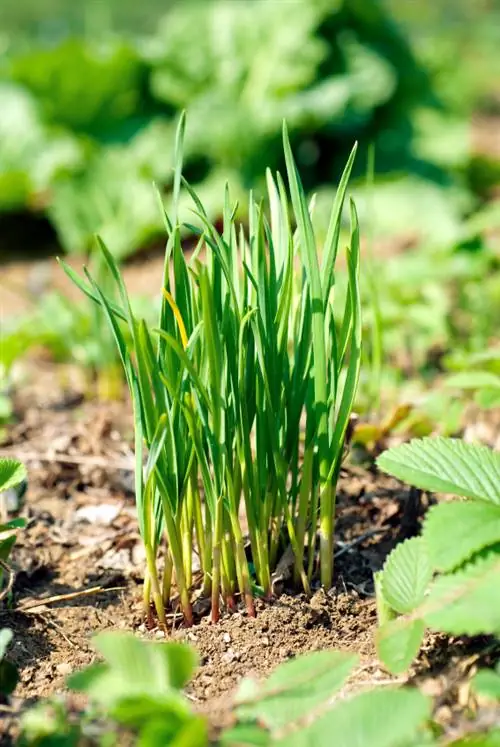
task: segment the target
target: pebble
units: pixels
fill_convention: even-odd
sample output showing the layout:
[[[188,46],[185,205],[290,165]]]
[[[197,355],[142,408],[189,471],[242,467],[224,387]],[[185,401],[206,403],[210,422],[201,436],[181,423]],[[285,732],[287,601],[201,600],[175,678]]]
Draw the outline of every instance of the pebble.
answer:
[[[165,637],[165,631],[161,630],[157,630],[155,633],[155,638],[158,639],[164,639]]]
[[[231,663],[239,658],[238,654],[234,652],[234,651],[231,647],[230,649],[222,655],[221,659],[223,663],[227,664],[231,664]]]
[[[228,634],[227,632],[223,634],[223,640],[225,643],[229,643],[231,642],[231,638],[229,632]]]
[[[67,662],[62,662],[56,666],[56,671],[61,675],[66,676],[72,673],[72,669],[71,665]]]

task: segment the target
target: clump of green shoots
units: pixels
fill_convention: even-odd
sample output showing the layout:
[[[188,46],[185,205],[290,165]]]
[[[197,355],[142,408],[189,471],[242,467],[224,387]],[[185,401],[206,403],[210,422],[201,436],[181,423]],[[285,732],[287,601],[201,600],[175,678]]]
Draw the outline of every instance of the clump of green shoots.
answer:
[[[134,316],[123,280],[110,252],[101,242],[101,251],[117,285],[119,304],[109,299],[86,269],[87,283],[65,265],[66,273],[101,307],[112,330],[126,374],[134,405],[136,442],[136,495],[139,523],[148,561],[143,600],[148,611],[152,602],[162,623],[175,586],[187,626],[193,622],[192,591],[197,582],[204,596],[211,596],[212,620],[218,620],[221,599],[230,610],[241,597],[250,615],[254,615],[254,595],[273,596],[273,572],[287,547],[293,552],[295,581],[308,592],[316,571],[315,548],[319,529],[320,582],[328,589],[332,584],[336,484],[343,455],[345,436],[358,381],[361,352],[361,315],[359,293],[359,233],[355,205],[350,203],[351,236],[346,251],[347,299],[341,310],[335,307],[336,264],[344,199],[355,152],[350,156],[339,185],[324,246],[318,248],[308,205],[284,127],[283,135],[290,200],[282,176],[267,173],[268,210],[250,193],[248,231],[236,222],[237,210],[226,187],[221,232],[210,222],[196,193],[182,177],[182,147],[185,124],[183,116],[178,127],[172,210],[164,217],[168,236],[162,288],[163,301],[157,330]],[[189,226],[200,238],[190,258],[183,255],[178,206],[181,190],[188,191],[200,227]],[[199,557],[200,578],[195,579],[192,559]],[[127,346],[122,326],[126,324],[132,344]],[[163,537],[167,548],[160,561]]]

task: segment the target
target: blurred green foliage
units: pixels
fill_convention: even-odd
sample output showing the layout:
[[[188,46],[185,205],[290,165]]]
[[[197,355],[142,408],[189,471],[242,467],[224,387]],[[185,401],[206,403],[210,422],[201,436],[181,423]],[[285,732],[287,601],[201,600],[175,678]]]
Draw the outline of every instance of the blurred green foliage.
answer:
[[[128,19],[147,34],[113,34],[109,14],[117,12],[116,3],[88,4],[66,13],[52,0],[54,17],[47,14],[27,35],[5,35],[0,69],[0,211],[40,211],[49,218],[64,249],[73,252],[87,251],[93,234],[99,231],[116,255],[122,258],[162,234],[162,224],[151,184],[154,180],[167,195],[171,180],[170,154],[173,130],[179,110],[186,108],[189,114],[186,148],[186,174],[216,214],[220,207],[212,198],[228,176],[235,194],[249,186],[259,189],[266,165],[273,169],[283,168],[279,137],[282,120],[287,120],[294,149],[307,188],[329,190],[338,178],[340,167],[356,138],[362,145],[356,168],[360,177],[366,168],[365,149],[375,143],[378,169],[399,190],[402,173],[418,180],[418,195],[432,202],[434,185],[452,186],[445,217],[457,224],[467,189],[462,171],[467,154],[464,131],[455,128],[457,146],[445,164],[429,150],[437,129],[445,130],[436,94],[425,67],[415,58],[407,41],[380,0],[254,0],[175,3],[153,30],[132,14]],[[424,110],[437,112],[427,131],[417,115]],[[60,17],[67,22],[61,29],[54,20]],[[64,30],[81,34],[64,39]],[[10,11],[1,11],[8,22]]]

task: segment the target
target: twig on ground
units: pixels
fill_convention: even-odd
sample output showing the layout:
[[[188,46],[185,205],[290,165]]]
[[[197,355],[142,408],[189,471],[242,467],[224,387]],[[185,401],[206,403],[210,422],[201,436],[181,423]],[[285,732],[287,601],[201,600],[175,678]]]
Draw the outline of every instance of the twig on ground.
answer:
[[[47,605],[63,601],[70,601],[85,596],[89,596],[95,594],[116,591],[121,591],[127,588],[122,586],[118,587],[106,587],[99,586],[88,589],[83,589],[79,591],[62,594],[36,600],[26,603],[28,604],[20,605],[13,611],[22,612],[26,612],[30,611],[36,613],[36,610]]]
[[[390,528],[386,526],[382,526],[382,527],[375,529],[370,530],[364,533],[352,541],[348,543],[337,542],[336,544],[340,546],[340,549],[335,553],[334,558],[336,559],[342,555],[348,552],[355,547],[360,544],[365,540],[373,536],[380,534],[384,534],[389,531]]]

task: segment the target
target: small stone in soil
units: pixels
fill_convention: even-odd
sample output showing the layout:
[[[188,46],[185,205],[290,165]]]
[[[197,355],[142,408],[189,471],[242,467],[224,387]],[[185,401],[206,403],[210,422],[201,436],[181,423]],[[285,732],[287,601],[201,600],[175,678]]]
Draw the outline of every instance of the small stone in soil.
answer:
[[[231,642],[231,638],[229,633],[225,632],[223,635],[223,640],[225,643],[229,643]]]
[[[230,649],[222,655],[221,659],[224,664],[230,664],[234,661],[238,659],[239,657],[233,650],[231,647]]]

